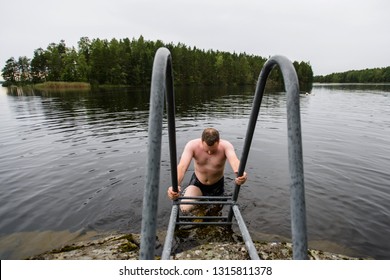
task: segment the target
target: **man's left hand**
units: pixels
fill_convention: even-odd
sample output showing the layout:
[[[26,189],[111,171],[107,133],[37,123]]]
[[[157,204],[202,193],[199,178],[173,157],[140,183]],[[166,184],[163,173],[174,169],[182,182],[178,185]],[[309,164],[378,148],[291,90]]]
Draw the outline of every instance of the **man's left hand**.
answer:
[[[243,176],[238,177],[235,179],[235,183],[238,185],[241,185],[245,183],[247,179],[247,173],[245,172],[244,171]]]

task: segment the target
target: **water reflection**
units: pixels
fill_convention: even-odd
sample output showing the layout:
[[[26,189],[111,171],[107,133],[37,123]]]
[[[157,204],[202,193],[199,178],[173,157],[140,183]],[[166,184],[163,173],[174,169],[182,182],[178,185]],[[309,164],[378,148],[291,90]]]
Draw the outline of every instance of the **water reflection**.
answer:
[[[142,201],[144,184],[149,108],[149,89],[111,89],[80,92],[44,92],[15,89],[7,92],[1,88],[0,97],[0,126],[2,136],[0,140],[0,176],[2,180],[0,192],[0,235],[5,235],[24,232],[65,231],[140,231]],[[386,168],[390,161],[390,110],[387,89],[369,88],[348,88],[326,85],[315,85],[310,95],[301,94],[301,107],[309,238],[314,242],[323,240],[353,249],[359,254],[382,258],[388,257],[390,229],[389,224],[389,174]],[[250,230],[256,236],[290,236],[289,181],[287,160],[286,97],[284,92],[268,92],[264,96],[247,166],[249,176],[248,185],[242,187],[240,194],[240,207]],[[252,103],[254,88],[193,88],[176,88],[177,143],[179,155],[188,140],[199,136],[205,126],[216,126],[223,137],[231,141],[240,156]],[[163,230],[167,225],[171,204],[164,193],[170,183],[170,177],[167,132],[164,128],[158,227]],[[228,167],[226,173],[227,191],[231,192],[234,175]],[[0,245],[0,256],[6,259],[12,249]]]

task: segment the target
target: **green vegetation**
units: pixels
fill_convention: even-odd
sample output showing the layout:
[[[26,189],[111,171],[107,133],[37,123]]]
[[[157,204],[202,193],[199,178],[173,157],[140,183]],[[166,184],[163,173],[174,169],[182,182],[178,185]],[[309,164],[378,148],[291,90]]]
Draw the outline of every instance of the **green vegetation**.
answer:
[[[88,90],[92,87],[91,86],[89,83],[83,82],[46,82],[42,83],[34,84],[34,88],[42,90],[45,90],[56,89],[56,90],[60,89],[73,90],[71,89],[80,90]]]
[[[125,243],[124,243],[121,245],[119,247],[120,252],[129,252],[140,249],[139,248],[139,244],[134,238],[132,234],[127,234],[125,235],[120,237],[114,240],[118,240],[125,239],[128,241]]]
[[[333,73],[328,75],[322,76],[314,76],[314,82],[325,83],[390,83],[390,67],[385,68],[377,68],[361,70],[354,70],[338,73]]]
[[[154,42],[145,40],[141,35],[138,39],[105,40],[82,37],[78,43],[78,47],[67,47],[63,39],[59,44],[51,43],[46,50],[39,48],[34,51],[34,55],[32,59],[22,56],[17,60],[13,57],[8,59],[5,66],[2,70],[5,81],[4,86],[33,84],[47,82],[85,82],[94,85],[115,85],[144,86],[150,84],[153,60],[157,48],[165,46],[170,50],[173,58],[174,81],[175,85],[255,85],[261,69],[267,59],[260,56],[250,55],[243,53],[238,54],[211,50],[201,50],[194,47],[189,47],[181,43],[176,45],[172,43],[166,44],[159,40]],[[313,72],[309,63],[303,62],[294,62],[301,86],[313,83]],[[270,83],[280,84],[282,79],[280,73],[276,69],[270,76]]]
[[[85,247],[83,246],[85,245],[77,246],[71,245],[67,245],[59,249],[55,249],[51,251],[51,253],[56,254],[60,253],[69,252],[74,250],[78,250]]]

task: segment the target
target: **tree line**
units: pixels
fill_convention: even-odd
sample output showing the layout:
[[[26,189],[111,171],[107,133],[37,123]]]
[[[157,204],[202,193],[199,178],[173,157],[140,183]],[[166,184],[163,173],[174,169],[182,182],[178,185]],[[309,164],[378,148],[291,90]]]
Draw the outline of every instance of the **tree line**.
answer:
[[[378,68],[359,70],[352,70],[344,72],[338,73],[333,73],[328,75],[322,76],[314,76],[314,82],[325,83],[390,83],[390,67],[386,67],[384,68]]]
[[[58,44],[52,43],[45,49],[39,48],[35,50],[32,59],[22,56],[17,59],[12,57],[7,60],[2,72],[5,82],[2,86],[21,85],[51,81],[80,82],[88,82],[94,85],[117,85],[144,86],[150,84],[153,61],[154,56],[157,49],[164,46],[168,48],[172,54],[175,85],[251,85],[256,83],[261,69],[267,59],[263,57],[244,53],[239,54],[212,50],[202,50],[195,47],[189,47],[182,43],[175,44],[171,43],[166,44],[159,40],[155,41],[148,41],[141,36],[137,39],[114,39],[109,40],[95,39],[91,40],[87,37],[80,38],[77,47],[68,47],[62,39]],[[313,72],[310,64],[306,62],[300,62],[294,61],[294,65],[301,85],[313,83]],[[271,82],[280,83],[282,79],[280,74],[277,70],[272,72],[270,78]]]

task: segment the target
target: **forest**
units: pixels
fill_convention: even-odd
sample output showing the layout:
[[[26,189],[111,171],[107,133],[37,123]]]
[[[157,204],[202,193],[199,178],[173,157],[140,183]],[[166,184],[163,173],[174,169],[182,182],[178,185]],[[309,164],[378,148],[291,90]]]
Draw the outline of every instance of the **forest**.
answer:
[[[352,70],[344,72],[338,73],[333,73],[328,75],[322,76],[314,76],[314,82],[323,83],[390,83],[390,67],[386,67],[384,68],[378,68],[359,70]]]
[[[260,71],[267,58],[243,53],[238,54],[221,51],[203,50],[180,43],[176,44],[170,43],[166,44],[159,40],[155,41],[148,41],[141,36],[137,39],[114,39],[109,40],[95,39],[91,40],[87,37],[81,37],[76,48],[66,46],[64,39],[58,43],[50,43],[46,49],[40,48],[36,49],[32,59],[22,55],[16,60],[13,56],[7,60],[2,72],[4,80],[3,86],[33,84],[51,81],[76,82],[87,82],[93,85],[111,85],[146,86],[150,84],[154,56],[157,49],[164,46],[168,48],[172,55],[175,85],[252,85],[256,84]],[[297,72],[301,88],[313,83],[313,72],[310,64],[306,62],[295,62],[293,64]],[[282,80],[278,70],[273,70],[269,79],[271,83],[280,84]]]

